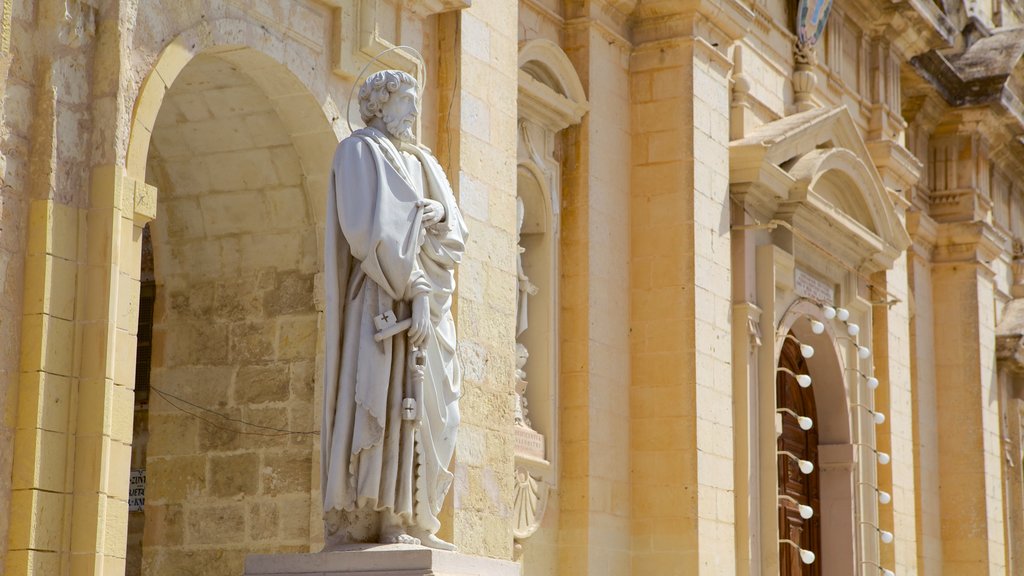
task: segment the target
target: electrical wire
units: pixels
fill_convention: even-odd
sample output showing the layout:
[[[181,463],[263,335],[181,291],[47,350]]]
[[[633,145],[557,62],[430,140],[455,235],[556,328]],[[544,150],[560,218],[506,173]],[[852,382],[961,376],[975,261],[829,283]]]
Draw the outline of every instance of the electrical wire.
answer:
[[[156,392],[163,400],[176,409],[197,419],[205,422],[216,428],[227,431],[246,435],[269,436],[273,437],[290,435],[307,436],[319,435],[319,431],[297,431],[254,423],[239,418],[235,418],[211,409],[202,406],[151,385],[150,390]],[[215,421],[180,406],[175,401],[182,403],[227,421],[268,431],[266,432],[248,431],[222,425]]]

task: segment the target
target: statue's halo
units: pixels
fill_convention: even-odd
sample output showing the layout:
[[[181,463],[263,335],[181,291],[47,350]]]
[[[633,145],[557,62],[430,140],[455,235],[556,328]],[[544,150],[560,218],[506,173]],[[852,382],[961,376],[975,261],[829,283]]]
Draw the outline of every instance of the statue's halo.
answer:
[[[346,120],[350,134],[354,131],[351,122],[351,102],[365,75],[370,66],[379,61],[382,56],[390,52],[398,50],[405,50],[414,56],[420,63],[417,79],[419,86],[419,96],[421,97],[426,84],[426,63],[421,53],[414,48],[406,45],[399,45],[384,50],[375,56],[361,69],[354,82],[346,104]]]

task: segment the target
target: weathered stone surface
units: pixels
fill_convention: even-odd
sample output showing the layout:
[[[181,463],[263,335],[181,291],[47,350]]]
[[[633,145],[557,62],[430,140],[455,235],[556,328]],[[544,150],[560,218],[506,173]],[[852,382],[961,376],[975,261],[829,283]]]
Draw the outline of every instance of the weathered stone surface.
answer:
[[[272,322],[266,321],[251,321],[232,324],[230,331],[230,355],[233,362],[240,364],[255,362],[261,362],[273,357],[274,349],[274,326]]]
[[[318,336],[320,332],[316,316],[309,315],[305,317],[282,319],[279,324],[277,340],[277,358],[285,360],[310,358],[315,355]]]
[[[274,541],[279,537],[280,515],[279,504],[275,501],[267,501],[253,503],[249,505],[248,527],[248,539],[252,541]]]
[[[313,311],[313,275],[309,274],[287,273],[279,273],[274,288],[266,293],[264,301],[264,308],[268,316],[276,316]]]
[[[209,471],[208,475],[209,495],[216,497],[227,497],[243,495],[255,495],[259,490],[260,455],[252,453],[228,455],[213,455],[209,457]]]
[[[183,544],[185,525],[183,507],[179,504],[164,505],[152,503],[147,503],[145,509],[145,517],[147,525],[142,535],[144,545],[159,546],[177,546]]]
[[[151,459],[147,464],[147,503],[152,502],[183,503],[206,492],[207,474],[207,462],[205,456],[170,456]]]
[[[241,503],[196,507],[192,507],[186,512],[187,526],[186,543],[206,545],[217,544],[233,544],[241,541],[245,538],[246,515],[245,505]]]
[[[290,395],[289,365],[284,363],[275,363],[266,365],[250,365],[239,368],[233,384],[233,399],[237,404],[246,405],[284,401],[288,399]]]
[[[272,496],[276,495],[308,493],[311,489],[312,454],[305,450],[282,453],[269,453],[264,455],[260,475],[261,493]]]

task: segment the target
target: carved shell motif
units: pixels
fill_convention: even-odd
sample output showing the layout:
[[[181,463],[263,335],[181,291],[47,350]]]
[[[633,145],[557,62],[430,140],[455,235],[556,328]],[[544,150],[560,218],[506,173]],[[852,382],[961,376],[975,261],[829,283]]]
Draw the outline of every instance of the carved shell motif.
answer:
[[[539,527],[543,517],[547,502],[549,487],[546,483],[536,478],[522,468],[516,468],[515,496],[513,510],[514,525],[513,530],[514,537],[518,540],[526,539],[535,533]]]

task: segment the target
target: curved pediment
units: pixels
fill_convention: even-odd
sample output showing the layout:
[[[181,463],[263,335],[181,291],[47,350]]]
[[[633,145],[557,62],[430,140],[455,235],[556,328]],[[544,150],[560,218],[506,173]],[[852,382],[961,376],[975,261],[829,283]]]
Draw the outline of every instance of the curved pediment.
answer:
[[[535,39],[522,45],[518,55],[519,77],[519,99],[520,113],[542,119],[552,129],[557,131],[579,122],[588,109],[586,93],[573,65],[561,48],[552,41],[544,39]]]
[[[818,108],[783,118],[755,129],[747,137],[730,143],[730,175],[734,193],[745,195],[745,199],[768,219],[784,208],[789,214],[799,210],[807,215],[807,222],[826,222],[830,229],[840,229],[858,246],[861,258],[876,260],[885,266],[910,244],[910,239],[898,215],[889,191],[885,187],[866,146],[845,106],[831,108]]]

